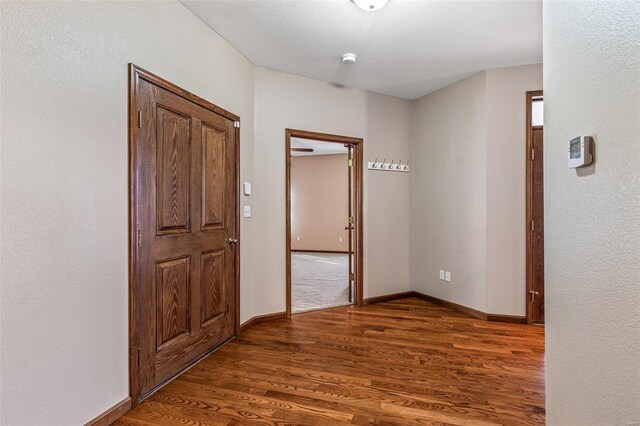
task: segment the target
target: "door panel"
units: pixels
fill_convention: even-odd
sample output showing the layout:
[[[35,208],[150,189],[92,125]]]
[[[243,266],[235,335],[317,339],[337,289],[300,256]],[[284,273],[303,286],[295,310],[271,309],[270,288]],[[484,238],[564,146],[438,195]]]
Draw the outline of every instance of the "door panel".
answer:
[[[138,79],[136,89],[136,96],[141,122],[137,137],[136,168],[137,191],[136,198],[138,225],[137,291],[138,309],[137,327],[139,350],[138,382],[140,395],[145,395],[203,355],[231,338],[235,332],[236,294],[235,245],[231,243],[236,236],[236,147],[234,122],[178,95],[143,79]]]
[[[226,300],[224,291],[222,291],[224,287],[223,283],[225,279],[224,275],[225,255],[225,250],[219,250],[202,254],[201,293],[202,300],[201,309],[201,327],[206,326],[209,321],[216,319],[221,315],[224,315],[224,309]]]
[[[156,278],[156,292],[157,298],[156,303],[157,347],[161,349],[167,346],[179,338],[190,333],[189,303],[190,256],[157,263]]]
[[[190,208],[190,195],[189,188],[191,140],[190,134],[191,126],[190,117],[173,112],[159,106],[156,112],[157,124],[157,235],[173,233],[189,232]]]
[[[225,175],[225,158],[224,153],[226,149],[226,140],[224,131],[203,123],[202,128],[202,134],[203,152],[202,161],[203,179],[202,228],[204,230],[220,228],[224,227],[224,216],[226,201],[224,188],[226,188]]]
[[[537,127],[532,129],[532,133],[531,140],[535,161],[532,161],[532,189],[531,212],[534,225],[532,231],[531,255],[532,269],[532,275],[531,290],[534,292],[529,294],[529,298],[531,317],[531,323],[544,323],[544,212],[543,161],[543,128]]]

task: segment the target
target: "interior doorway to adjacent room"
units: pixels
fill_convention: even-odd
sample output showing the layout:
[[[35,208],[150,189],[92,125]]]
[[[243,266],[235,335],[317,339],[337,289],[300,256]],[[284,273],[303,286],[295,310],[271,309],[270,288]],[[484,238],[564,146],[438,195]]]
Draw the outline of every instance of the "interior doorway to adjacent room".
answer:
[[[526,178],[527,250],[527,277],[526,291],[527,301],[526,305],[527,323],[532,324],[544,324],[544,209],[543,164],[543,117],[544,107],[542,90],[527,92],[526,103],[527,120],[526,124],[527,156]]]
[[[286,135],[286,152],[287,250],[287,315],[307,311],[361,303],[362,293],[362,139],[288,129]]]

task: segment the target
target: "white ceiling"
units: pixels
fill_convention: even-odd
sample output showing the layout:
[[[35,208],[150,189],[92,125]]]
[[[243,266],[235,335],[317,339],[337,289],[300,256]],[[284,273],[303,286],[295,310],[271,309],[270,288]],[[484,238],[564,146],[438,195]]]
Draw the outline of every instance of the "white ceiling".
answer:
[[[314,150],[313,152],[291,152],[292,156],[305,156],[321,155],[346,154],[349,150],[342,144],[323,141],[295,138],[291,138],[291,147],[300,148],[310,148]]]
[[[183,4],[235,47],[251,61],[257,65],[338,84],[410,99],[414,99],[485,69],[542,62],[542,0],[474,1],[391,0],[383,9],[373,12],[363,11],[349,0],[181,0]],[[346,52],[358,54],[355,65],[342,65],[340,58]]]

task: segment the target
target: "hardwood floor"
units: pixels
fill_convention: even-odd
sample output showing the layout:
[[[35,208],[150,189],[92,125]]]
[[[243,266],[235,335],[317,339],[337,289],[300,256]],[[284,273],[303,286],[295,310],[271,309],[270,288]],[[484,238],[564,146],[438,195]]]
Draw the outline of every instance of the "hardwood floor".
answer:
[[[544,424],[544,327],[486,322],[416,298],[408,298],[364,307],[345,307],[296,315],[290,320],[281,320],[255,325],[237,339],[181,375],[118,421],[117,425],[241,425],[250,424],[283,425],[382,424],[388,425],[431,424],[474,425],[506,424],[511,425]]]

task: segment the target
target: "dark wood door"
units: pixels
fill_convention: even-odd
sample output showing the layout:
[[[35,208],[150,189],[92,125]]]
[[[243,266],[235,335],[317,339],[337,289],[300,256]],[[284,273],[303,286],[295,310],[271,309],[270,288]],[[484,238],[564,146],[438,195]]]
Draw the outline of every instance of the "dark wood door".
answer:
[[[531,235],[531,282],[529,292],[529,302],[530,322],[544,324],[544,240],[543,163],[543,130],[542,126],[538,126],[531,129],[532,164],[531,173]]]
[[[233,121],[158,85],[140,78],[136,82],[134,105],[137,109],[139,122],[135,144],[136,214],[137,221],[136,302],[136,329],[138,346],[138,395],[142,397],[208,352],[231,338],[235,332],[236,286],[235,256],[236,244],[236,135]]]

